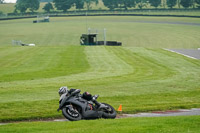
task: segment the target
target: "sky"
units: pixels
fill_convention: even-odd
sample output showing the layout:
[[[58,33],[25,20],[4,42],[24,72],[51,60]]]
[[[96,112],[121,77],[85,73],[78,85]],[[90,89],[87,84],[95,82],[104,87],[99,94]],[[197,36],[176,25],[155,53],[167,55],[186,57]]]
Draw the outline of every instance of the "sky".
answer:
[[[16,0],[4,0],[5,3],[16,3]]]

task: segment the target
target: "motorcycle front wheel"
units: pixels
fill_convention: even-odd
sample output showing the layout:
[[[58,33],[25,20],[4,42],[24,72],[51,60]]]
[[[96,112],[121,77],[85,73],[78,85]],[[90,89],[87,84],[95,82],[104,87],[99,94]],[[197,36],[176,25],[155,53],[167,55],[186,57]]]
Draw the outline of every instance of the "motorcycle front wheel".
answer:
[[[101,103],[103,104],[109,107],[108,108],[108,109],[101,110],[104,112],[102,116],[104,118],[108,119],[112,119],[116,118],[117,113],[116,112],[114,108],[110,105],[105,103]]]
[[[62,109],[62,113],[66,119],[70,120],[71,121],[77,121],[82,119],[82,117],[80,113],[78,112],[76,107],[72,105],[69,105],[67,106]]]

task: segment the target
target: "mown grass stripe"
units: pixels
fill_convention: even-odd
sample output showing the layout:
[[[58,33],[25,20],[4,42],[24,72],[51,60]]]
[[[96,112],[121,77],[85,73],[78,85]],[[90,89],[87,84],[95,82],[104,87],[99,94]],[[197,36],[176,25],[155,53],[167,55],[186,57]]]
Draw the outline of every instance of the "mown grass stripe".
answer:
[[[26,80],[30,80],[30,79],[50,77],[62,76],[83,71],[89,68],[87,65],[87,63],[84,59],[84,55],[82,47],[64,47],[60,48],[52,47],[46,48],[42,47],[28,48],[29,47],[25,48],[24,47],[24,51],[19,53],[15,53],[11,54],[1,61],[2,65],[2,72],[0,75],[1,79],[1,83],[3,81]],[[72,52],[75,50],[77,52]],[[81,56],[83,58],[78,58]],[[14,77],[11,75],[15,75]],[[73,69],[76,68],[78,69]]]

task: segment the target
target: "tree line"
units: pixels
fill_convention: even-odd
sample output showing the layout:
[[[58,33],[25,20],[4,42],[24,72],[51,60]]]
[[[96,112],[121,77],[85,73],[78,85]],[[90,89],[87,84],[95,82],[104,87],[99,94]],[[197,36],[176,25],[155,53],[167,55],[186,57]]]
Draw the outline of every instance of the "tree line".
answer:
[[[98,4],[98,0],[53,0],[54,5],[57,10],[63,10],[61,11],[65,12],[72,7],[75,7],[77,9],[84,9],[84,5],[86,5],[88,11],[89,9],[90,11],[91,5],[91,4],[95,3],[96,5]],[[15,11],[13,12],[17,12],[20,11],[21,13],[25,13],[28,9],[33,12],[38,10],[40,5],[40,0],[17,0],[16,3],[15,7]],[[50,10],[54,9],[52,2],[48,2],[43,8],[45,11],[50,12]]]
[[[163,6],[164,4],[164,8],[166,6],[172,9],[174,7],[178,4],[180,9],[180,5],[184,7],[184,8],[188,8],[192,6],[193,6],[194,8],[195,4],[199,4],[200,6],[200,0],[103,0],[104,5],[110,9],[111,10],[113,10],[117,8],[124,8],[126,10],[129,8],[133,8],[137,6],[137,7],[141,9],[145,7],[147,7],[147,5],[151,5],[153,7],[158,8],[159,6]]]
[[[108,8],[111,10],[120,9],[128,10],[128,8],[137,8],[141,9],[145,8],[149,5],[153,7],[158,8],[159,6],[166,7],[170,8],[171,9],[178,5],[178,7],[183,6],[181,7],[187,8],[191,7],[195,8],[195,5],[199,5],[197,6],[200,7],[200,0],[102,0],[103,4]],[[74,7],[79,10],[84,8],[85,7],[89,10],[91,9],[91,5],[94,4],[99,4],[99,0],[53,0],[54,5],[53,6],[52,2],[48,2],[43,8],[45,11],[50,12],[54,7],[58,10],[63,10],[61,11],[65,12],[71,8]],[[28,9],[33,12],[39,9],[40,4],[40,0],[17,0],[15,7],[15,12],[19,11],[23,13],[25,13]],[[2,0],[0,0],[0,1],[4,1]]]
[[[3,4],[4,2],[4,0],[0,0],[0,4]]]

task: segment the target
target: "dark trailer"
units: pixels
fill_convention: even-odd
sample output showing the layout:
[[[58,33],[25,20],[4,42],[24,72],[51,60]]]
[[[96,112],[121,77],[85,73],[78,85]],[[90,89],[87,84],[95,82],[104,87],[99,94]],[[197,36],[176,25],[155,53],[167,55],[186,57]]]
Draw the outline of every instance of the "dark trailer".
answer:
[[[82,34],[82,36],[80,38],[80,44],[83,45],[100,45],[115,46],[120,46],[123,44],[121,42],[113,41],[104,41],[106,40],[102,41],[97,41],[97,35],[99,34],[95,33],[93,34]]]
[[[83,45],[97,45],[97,34],[82,34],[81,38],[80,39],[80,44]]]

